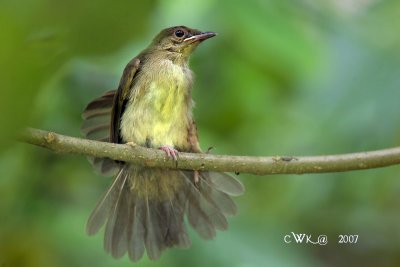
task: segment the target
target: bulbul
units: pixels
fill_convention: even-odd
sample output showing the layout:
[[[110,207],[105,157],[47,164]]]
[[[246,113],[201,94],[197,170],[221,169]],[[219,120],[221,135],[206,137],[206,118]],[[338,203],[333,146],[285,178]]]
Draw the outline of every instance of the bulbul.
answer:
[[[147,168],[105,158],[93,158],[92,163],[103,174],[116,174],[112,184],[102,197],[88,219],[87,230],[89,235],[96,234],[105,223],[104,249],[117,259],[127,252],[131,261],[138,261],[146,251],[149,259],[158,259],[162,251],[171,247],[188,248],[191,243],[187,230],[187,223],[204,239],[212,239],[216,234],[216,230],[227,230],[227,216],[236,214],[237,208],[231,197],[244,193],[244,187],[239,181],[226,173],[202,172],[161,168]],[[193,76],[188,64],[190,55],[200,43],[216,35],[212,32],[203,32],[183,26],[177,26],[162,30],[153,40],[149,46],[127,64],[124,70],[117,90],[110,91],[89,103],[82,115],[84,120],[82,131],[87,138],[114,143],[126,143],[165,150],[166,154],[176,160],[179,152],[202,153],[199,145],[197,131],[192,113],[193,101],[191,95]]]

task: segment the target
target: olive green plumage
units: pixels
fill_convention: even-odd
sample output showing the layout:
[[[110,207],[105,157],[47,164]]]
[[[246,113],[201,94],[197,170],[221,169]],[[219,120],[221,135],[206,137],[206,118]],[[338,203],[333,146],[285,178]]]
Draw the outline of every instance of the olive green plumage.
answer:
[[[140,259],[146,250],[150,260],[159,258],[163,250],[169,247],[177,247],[186,248],[190,246],[190,239],[187,233],[185,222],[185,216],[190,224],[205,240],[213,238],[217,230],[225,230],[228,225],[226,216],[236,214],[236,207],[230,196],[242,195],[244,188],[239,181],[225,173],[201,172],[161,169],[151,169],[106,159],[91,159],[93,165],[103,174],[116,174],[113,183],[101,199],[88,220],[87,230],[90,235],[96,233],[105,224],[104,249],[117,259],[127,252],[131,260],[136,261]],[[129,62],[125,68],[117,91],[108,92],[90,103],[83,113],[84,123],[81,130],[87,138],[118,143],[128,143],[155,148],[167,146],[179,151],[201,153],[197,135],[197,131],[192,114],[193,101],[191,95],[193,79],[188,63],[190,55],[200,42],[216,35],[210,32],[202,32],[182,26],[166,28],[156,36],[150,46]]]

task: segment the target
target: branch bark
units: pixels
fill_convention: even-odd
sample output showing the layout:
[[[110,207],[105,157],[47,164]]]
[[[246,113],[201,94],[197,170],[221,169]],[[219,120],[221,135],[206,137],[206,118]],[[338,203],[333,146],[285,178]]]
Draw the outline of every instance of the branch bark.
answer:
[[[181,169],[202,170],[226,172],[247,173],[259,175],[276,174],[294,174],[340,172],[383,167],[400,164],[400,147],[386,149],[366,152],[336,155],[294,157],[290,156],[260,157],[219,155],[187,153],[180,152],[178,161],[176,162],[166,157],[164,152],[156,149],[151,149],[139,146],[133,146],[101,142],[67,136],[62,135],[37,129],[29,128],[22,135],[21,140],[27,143],[47,148],[58,153],[63,153],[76,154],[97,157],[101,158],[106,157],[116,160],[129,162],[148,167],[162,167],[174,169]]]

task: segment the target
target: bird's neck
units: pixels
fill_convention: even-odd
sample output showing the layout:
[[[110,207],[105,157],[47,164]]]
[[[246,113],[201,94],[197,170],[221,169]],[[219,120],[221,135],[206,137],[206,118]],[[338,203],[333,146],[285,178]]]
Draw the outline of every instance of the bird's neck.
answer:
[[[165,60],[169,60],[173,62],[175,64],[182,67],[188,67],[189,63],[190,53],[185,53],[184,51],[168,50],[162,49],[164,50],[150,49],[145,50],[146,58],[147,58],[153,62],[161,61]]]

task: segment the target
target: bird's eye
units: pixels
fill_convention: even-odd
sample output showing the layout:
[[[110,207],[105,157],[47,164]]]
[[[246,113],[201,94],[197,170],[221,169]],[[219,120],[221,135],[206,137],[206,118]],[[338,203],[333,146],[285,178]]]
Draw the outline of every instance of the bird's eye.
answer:
[[[175,36],[179,38],[183,37],[184,36],[184,32],[181,30],[176,30],[175,32]]]

